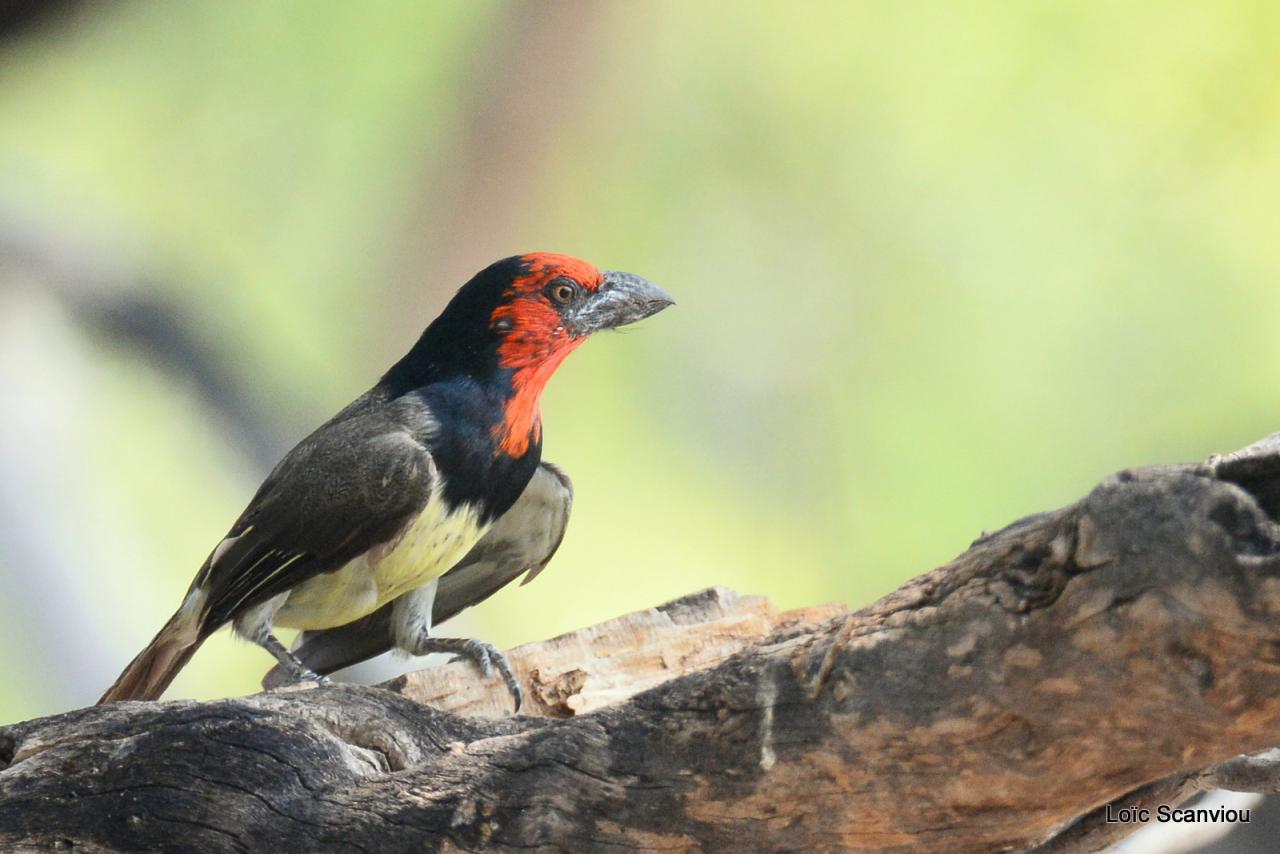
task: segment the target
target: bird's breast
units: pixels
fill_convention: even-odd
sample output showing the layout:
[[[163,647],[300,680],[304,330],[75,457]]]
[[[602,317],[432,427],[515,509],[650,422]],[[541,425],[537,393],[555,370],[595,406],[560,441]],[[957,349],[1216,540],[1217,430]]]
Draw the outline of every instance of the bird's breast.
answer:
[[[338,570],[313,577],[292,590],[273,620],[276,625],[306,630],[318,630],[343,625],[373,612],[386,603],[437,578],[457,563],[486,532],[488,525],[481,525],[479,512],[469,504],[450,508],[439,494],[433,496],[424,509],[391,540],[367,551]]]

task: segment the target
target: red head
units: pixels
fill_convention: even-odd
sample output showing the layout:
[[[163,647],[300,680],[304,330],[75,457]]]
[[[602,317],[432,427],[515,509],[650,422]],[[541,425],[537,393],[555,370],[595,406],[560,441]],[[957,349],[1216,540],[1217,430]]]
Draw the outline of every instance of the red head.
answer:
[[[572,300],[598,291],[604,278],[599,270],[587,262],[568,256],[549,253],[532,253],[520,257],[524,271],[513,279],[499,304],[490,314],[490,326],[500,337],[498,348],[499,366],[517,371],[536,370],[548,377],[570,352],[585,341],[585,335],[571,334],[562,311]]]
[[[555,253],[532,253],[497,261],[464,285],[405,360],[388,374],[388,379],[401,370],[408,385],[424,384],[451,374],[465,374],[478,379],[500,382],[507,390],[502,421],[493,428],[500,452],[520,457],[540,435],[539,397],[548,380],[565,358],[594,332],[633,323],[658,312],[675,301],[662,290],[636,275],[600,270],[586,261]]]
[[[490,314],[491,328],[502,338],[497,349],[499,367],[511,370],[512,395],[506,403],[504,423],[497,428],[500,449],[512,456],[521,456],[540,433],[540,396],[549,378],[568,355],[593,332],[630,323],[656,313],[673,302],[666,293],[640,278],[627,274],[603,273],[586,261],[555,253],[532,253],[520,257],[522,272],[514,278],[502,301]]]

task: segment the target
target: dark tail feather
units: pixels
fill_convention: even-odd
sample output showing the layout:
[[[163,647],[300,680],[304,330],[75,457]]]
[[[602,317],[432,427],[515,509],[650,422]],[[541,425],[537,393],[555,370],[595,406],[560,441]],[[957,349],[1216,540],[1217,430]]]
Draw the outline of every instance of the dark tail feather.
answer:
[[[140,652],[99,700],[98,705],[127,700],[158,700],[205,639],[199,629],[199,618],[185,605],[169,620],[147,647]]]

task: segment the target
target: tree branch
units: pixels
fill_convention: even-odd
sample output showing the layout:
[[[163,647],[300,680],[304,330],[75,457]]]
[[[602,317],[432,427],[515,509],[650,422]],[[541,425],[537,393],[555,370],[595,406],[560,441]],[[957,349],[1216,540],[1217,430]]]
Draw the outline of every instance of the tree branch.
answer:
[[[207,703],[126,704],[88,709],[0,729],[0,847],[292,849],[555,848],[994,850],[1048,845],[1056,851],[1094,850],[1137,826],[1098,823],[1100,808],[1129,801],[1176,803],[1205,787],[1276,791],[1280,716],[1280,532],[1272,517],[1280,500],[1279,434],[1243,451],[1202,464],[1134,470],[1111,477],[1076,505],[1027,518],[979,540],[959,558],[859,612],[820,608],[778,615],[761,600],[715,590],[513,652],[537,715],[505,716],[504,690],[453,664],[395,680],[386,686],[282,691]]]

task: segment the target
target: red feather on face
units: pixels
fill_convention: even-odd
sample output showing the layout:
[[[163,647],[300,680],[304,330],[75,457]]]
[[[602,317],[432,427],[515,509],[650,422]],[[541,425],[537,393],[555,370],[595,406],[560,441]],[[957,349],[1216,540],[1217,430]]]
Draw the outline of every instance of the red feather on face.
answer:
[[[559,312],[544,293],[546,286],[558,278],[568,278],[590,291],[597,290],[602,280],[602,273],[590,263],[569,256],[552,253],[534,253],[522,257],[525,272],[514,280],[505,296],[508,301],[493,311],[490,317],[491,324],[506,320],[511,326],[498,349],[499,366],[512,370],[512,395],[505,404],[503,421],[494,428],[500,451],[518,458],[527,452],[530,442],[540,438],[540,398],[547,382],[567,356],[585,341],[585,336],[573,336],[565,327]]]

